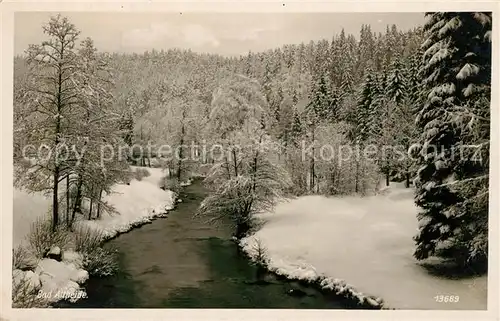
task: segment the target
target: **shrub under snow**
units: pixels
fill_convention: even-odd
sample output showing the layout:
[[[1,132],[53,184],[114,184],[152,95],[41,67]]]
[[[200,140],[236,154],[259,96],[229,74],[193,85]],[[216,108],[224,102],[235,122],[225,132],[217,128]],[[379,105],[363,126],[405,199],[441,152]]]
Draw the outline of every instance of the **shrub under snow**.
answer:
[[[82,255],[82,267],[92,276],[97,276],[102,277],[114,274],[118,268],[118,260],[115,252],[112,250],[105,249],[101,247],[104,240],[104,235],[100,230],[91,228],[91,227],[84,225],[79,225],[75,232],[75,250]]]
[[[51,248],[51,247],[56,246],[61,247],[61,248],[67,244],[69,240],[69,236],[67,231],[62,227],[58,229],[54,232],[51,227],[51,222],[44,218],[38,217],[32,225],[29,235],[27,236],[30,247],[30,250],[34,253],[37,258],[43,258]]]

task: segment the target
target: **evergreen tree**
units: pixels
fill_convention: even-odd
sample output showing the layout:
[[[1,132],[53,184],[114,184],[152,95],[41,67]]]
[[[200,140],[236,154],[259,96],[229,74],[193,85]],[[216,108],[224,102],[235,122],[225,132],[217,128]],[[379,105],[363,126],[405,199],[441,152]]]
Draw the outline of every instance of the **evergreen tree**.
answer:
[[[357,144],[366,143],[375,131],[376,121],[376,104],[374,104],[379,93],[376,78],[370,71],[368,73],[360,91],[356,110],[352,112],[350,118],[354,125],[354,131],[352,137]]]
[[[423,66],[422,61],[423,53],[421,49],[418,49],[412,54],[408,57],[408,60],[406,74],[407,83],[406,90],[406,95],[409,101],[414,107],[414,113],[417,111],[421,104],[424,94],[422,93],[423,89],[422,82],[422,78],[420,72]]]
[[[333,103],[333,96],[329,88],[330,87],[326,76],[321,76],[318,80],[314,86],[313,92],[310,95],[310,102],[306,109],[309,114],[314,117],[315,121],[328,119],[332,117],[337,114],[337,112]]]
[[[402,64],[399,59],[395,59],[390,68],[389,75],[387,83],[386,91],[389,98],[393,100],[396,104],[400,104],[403,100],[406,93],[406,80],[404,74],[404,69]]]
[[[120,130],[122,133],[122,137],[124,141],[128,146],[132,146],[133,142],[133,137],[134,123],[132,114],[129,110],[127,111],[121,115],[120,122]]]
[[[281,86],[279,88],[278,86],[278,91],[276,96],[273,100],[272,105],[272,110],[276,123],[278,123],[280,122],[281,114],[281,105],[283,101],[284,97],[283,90]]]
[[[299,114],[296,108],[294,106],[293,111],[293,121],[291,127],[290,134],[290,138],[295,145],[295,146],[299,146],[298,141],[301,136],[302,138],[303,132],[303,126],[300,115]]]
[[[375,70],[375,40],[370,25],[362,25],[360,33],[360,39],[358,49],[358,77],[362,78],[364,74],[367,69]]]
[[[451,252],[453,257],[462,263],[485,260],[487,253],[487,221],[488,159],[479,162],[460,152],[463,144],[483,146],[475,149],[474,153],[480,153],[487,158],[489,139],[489,98],[491,67],[491,13],[448,12],[426,13],[428,20],[424,27],[428,37],[423,45],[425,62],[422,72],[424,79],[426,99],[417,117],[417,123],[422,132],[418,176],[416,181],[417,189],[416,203],[421,209],[419,214],[420,228],[415,238],[417,246],[415,253],[416,259],[424,259],[431,255],[444,255]]]

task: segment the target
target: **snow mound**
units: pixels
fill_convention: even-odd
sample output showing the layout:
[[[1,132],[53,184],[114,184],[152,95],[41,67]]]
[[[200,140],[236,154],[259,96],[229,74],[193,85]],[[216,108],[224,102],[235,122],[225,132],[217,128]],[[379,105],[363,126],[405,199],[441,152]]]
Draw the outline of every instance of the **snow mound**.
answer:
[[[384,300],[384,307],[407,309],[486,309],[487,298],[487,276],[464,279],[452,279],[433,275],[413,258],[414,244],[412,237],[416,234],[418,227],[416,216],[417,208],[414,203],[412,189],[407,189],[400,185],[394,184],[379,195],[362,198],[356,197],[331,198],[320,196],[306,196],[280,203],[276,207],[272,213],[264,213],[257,216],[264,222],[262,228],[254,234],[241,240],[240,245],[249,256],[255,258],[257,254],[255,243],[259,242],[266,249],[268,270],[291,278],[317,282],[324,288],[332,290],[341,295],[355,299],[361,304],[379,304]],[[442,304],[434,298],[440,295],[454,295],[460,297],[460,304]]]
[[[61,262],[51,259],[42,259],[39,263],[34,272],[30,271],[26,272],[26,276],[33,274],[30,279],[34,280],[38,278],[40,282],[38,295],[42,296],[50,302],[55,302],[64,299],[74,302],[79,299],[86,296],[86,292],[80,285],[84,284],[89,277],[88,272],[82,269],[74,263],[68,262]]]

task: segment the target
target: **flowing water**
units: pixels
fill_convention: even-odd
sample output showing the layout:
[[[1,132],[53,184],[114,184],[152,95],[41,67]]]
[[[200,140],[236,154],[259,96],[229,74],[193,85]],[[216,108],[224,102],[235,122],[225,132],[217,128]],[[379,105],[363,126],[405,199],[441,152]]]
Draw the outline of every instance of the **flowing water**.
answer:
[[[198,180],[193,185],[185,187],[180,197],[182,201],[166,218],[158,219],[147,225],[133,230],[110,241],[105,245],[117,249],[119,253],[120,272],[111,277],[101,278],[91,278],[86,285],[88,297],[73,304],[61,303],[57,307],[88,308],[289,308],[342,309],[348,306],[337,298],[327,297],[315,289],[296,282],[280,279],[270,274],[256,280],[257,270],[243,254],[238,252],[238,246],[232,241],[229,228],[225,226],[207,224],[207,217],[192,217],[200,203],[208,192]]]

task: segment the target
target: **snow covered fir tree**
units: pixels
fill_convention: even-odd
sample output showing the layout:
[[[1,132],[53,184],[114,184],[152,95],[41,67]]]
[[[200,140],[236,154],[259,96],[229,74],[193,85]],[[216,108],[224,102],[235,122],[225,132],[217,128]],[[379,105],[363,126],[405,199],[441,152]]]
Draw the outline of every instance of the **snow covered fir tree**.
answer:
[[[425,100],[417,115],[417,123],[422,132],[419,140],[422,146],[417,175],[417,190],[416,203],[423,209],[418,216],[422,225],[416,238],[417,248],[415,255],[418,259],[423,259],[432,254],[450,255],[466,264],[487,260],[488,218],[489,143],[491,74],[491,38],[492,16],[488,13],[431,13],[425,27],[428,35],[423,45],[425,51],[423,56],[424,62],[422,70]]]
[[[489,209],[492,12],[431,12],[427,13],[345,14],[360,19],[355,29],[342,27],[342,15],[332,13],[327,23],[317,14],[299,14],[309,24],[298,24],[304,32],[297,32],[289,14],[273,21],[290,21],[289,27],[277,29],[259,14],[232,14],[221,20],[223,31],[200,20],[196,28],[175,19],[129,30],[109,19],[109,27],[93,19],[93,13],[47,14],[47,22],[38,28],[42,38],[20,22],[19,43],[14,60],[14,196],[13,307],[263,308],[456,309],[487,309]],[[129,13],[131,26],[141,19],[152,18],[149,13]],[[266,38],[265,27],[282,36],[282,44]],[[237,23],[248,24],[248,34],[230,29]],[[113,30],[125,29],[118,48]],[[31,13],[22,13],[19,21],[29,21]],[[309,26],[326,24],[313,33]],[[213,30],[213,38],[198,30]]]

